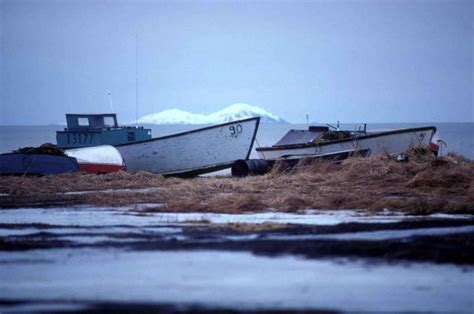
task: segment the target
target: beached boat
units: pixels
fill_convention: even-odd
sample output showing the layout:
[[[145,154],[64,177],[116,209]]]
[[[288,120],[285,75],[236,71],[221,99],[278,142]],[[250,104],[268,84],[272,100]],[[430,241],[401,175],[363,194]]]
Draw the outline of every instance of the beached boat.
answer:
[[[103,174],[112,172],[116,172],[121,170],[125,170],[124,162],[122,157],[118,150],[114,147],[109,145],[101,145],[99,146],[65,150],[64,153],[68,156],[76,159],[81,171],[94,174]]]
[[[291,130],[287,133],[274,145],[270,147],[260,147],[256,149],[257,152],[262,159],[273,160],[290,156],[301,157],[328,154],[332,154],[345,151],[358,150],[368,150],[369,155],[381,154],[394,155],[400,154],[411,148],[418,147],[430,148],[436,151],[436,144],[432,143],[432,139],[437,129],[433,126],[392,130],[388,131],[377,131],[367,132],[365,123],[363,127],[356,131],[343,131],[338,129],[332,130],[324,126],[309,127],[308,130]]]
[[[116,114],[66,114],[67,127],[62,131],[56,131],[57,146],[63,149],[67,149],[103,145],[117,145],[139,141],[151,139],[151,129],[147,129],[140,126],[118,126]]]
[[[180,133],[127,144],[117,145],[116,147],[123,157],[127,172],[134,173],[141,171],[146,171],[158,174],[167,175],[192,176],[229,168],[235,160],[249,158],[260,121],[259,117],[245,119],[211,126]]]
[[[53,144],[46,143],[38,147],[25,147],[11,153],[0,154],[0,175],[53,175],[67,173],[77,172],[81,171],[94,174],[102,174],[124,170],[124,162],[118,150],[112,146],[106,145],[74,149],[64,151]]]
[[[433,126],[385,131],[376,131],[368,132],[365,124],[356,131],[339,130],[338,126],[331,130],[326,126],[311,126],[306,130],[289,130],[274,146],[255,148],[261,159],[237,160],[232,166],[232,176],[243,177],[249,175],[260,175],[269,172],[277,163],[280,169],[291,169],[303,161],[328,160],[332,162],[337,162],[353,156],[366,157],[375,154],[397,155],[400,160],[406,159],[402,154],[410,148],[421,147],[427,148],[437,154],[439,145],[431,141],[437,129]]]
[[[75,158],[65,156],[63,152],[50,144],[45,144],[40,147],[27,147],[10,153],[0,154],[0,175],[51,175],[76,172],[80,171],[79,165]]]

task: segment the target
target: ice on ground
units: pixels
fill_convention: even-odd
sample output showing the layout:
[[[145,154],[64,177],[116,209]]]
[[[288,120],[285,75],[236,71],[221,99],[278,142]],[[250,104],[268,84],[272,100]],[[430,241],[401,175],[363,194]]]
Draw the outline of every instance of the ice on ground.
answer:
[[[56,194],[73,195],[96,194],[99,193],[111,194],[116,193],[147,193],[154,192],[162,189],[160,188],[144,188],[140,189],[115,189],[97,190],[79,191],[75,191],[60,193]]]
[[[264,236],[260,236],[259,239],[274,240],[321,240],[325,239],[332,240],[348,240],[379,241],[400,239],[418,236],[431,236],[435,235],[437,236],[453,234],[457,234],[470,233],[474,232],[474,226],[463,226],[459,227],[449,227],[427,228],[414,229],[394,230],[387,230],[371,231],[330,234],[321,234],[289,235],[279,235],[269,234]],[[239,236],[233,236],[236,241]]]
[[[54,225],[77,226],[101,226],[132,225],[141,226],[167,224],[185,224],[190,221],[194,222],[199,221],[216,224],[239,223],[247,223],[251,224],[270,223],[314,225],[335,225],[343,223],[392,223],[401,221],[427,219],[439,217],[435,215],[431,216],[380,215],[369,215],[363,212],[355,210],[310,210],[300,214],[273,212],[250,213],[244,214],[198,213],[174,213],[142,211],[151,207],[158,207],[162,204],[139,204],[130,207],[110,208],[84,207],[50,208],[31,208],[0,210],[0,221],[4,224],[27,224],[38,223]],[[474,215],[443,215],[443,219],[473,219]]]
[[[175,213],[141,212],[149,207],[156,207],[157,204],[141,204],[140,206],[116,208],[77,207],[73,208],[32,208],[5,210],[0,211],[0,237],[49,236],[62,240],[68,240],[78,243],[95,243],[103,241],[115,241],[116,234],[125,234],[132,240],[126,240],[122,237],[122,241],[135,241],[137,237],[156,236],[163,240],[185,240],[190,238],[184,234],[183,228],[190,225],[194,226],[198,225],[253,224],[265,223],[315,225],[327,226],[345,223],[394,223],[402,221],[434,219],[430,216],[412,216],[396,215],[392,216],[376,215],[371,216],[357,211],[351,210],[324,211],[310,210],[302,214],[296,214],[272,212],[240,214],[192,213]],[[396,230],[389,230],[367,231],[331,234],[269,234],[259,235],[251,233],[243,235],[222,235],[219,239],[213,238],[203,238],[192,240],[199,242],[239,241],[259,239],[260,240],[353,240],[379,241],[406,238],[417,236],[454,234],[474,232],[474,226],[463,226],[459,227],[438,227]],[[460,216],[450,215],[443,215],[443,219],[473,219],[468,215]]]
[[[470,312],[474,308],[472,295],[474,268],[424,263],[380,264],[369,265],[361,261],[321,260],[306,260],[293,257],[269,258],[243,253],[204,251],[180,252],[137,252],[96,249],[52,249],[23,252],[0,252],[0,279],[0,289],[4,300],[72,301],[113,302],[158,302],[184,304],[196,304],[213,307],[229,307],[241,309],[289,308],[300,309],[329,309],[359,312],[458,312]],[[29,263],[34,260],[50,260],[46,263]]]

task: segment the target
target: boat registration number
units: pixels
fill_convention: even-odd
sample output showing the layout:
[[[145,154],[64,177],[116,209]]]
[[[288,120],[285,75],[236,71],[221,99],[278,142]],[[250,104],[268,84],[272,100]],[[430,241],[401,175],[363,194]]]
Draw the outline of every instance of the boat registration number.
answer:
[[[74,145],[75,144],[92,144],[93,142],[94,134],[92,133],[71,133],[67,134],[67,143],[70,144]]]
[[[237,125],[233,125],[229,126],[229,128],[231,136],[234,136],[238,134],[242,133],[243,130],[242,125],[238,124]]]

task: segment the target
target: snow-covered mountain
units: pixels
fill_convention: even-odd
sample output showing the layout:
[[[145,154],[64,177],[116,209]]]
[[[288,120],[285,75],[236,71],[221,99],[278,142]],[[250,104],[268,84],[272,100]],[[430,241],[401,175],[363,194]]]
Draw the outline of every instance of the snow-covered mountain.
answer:
[[[205,115],[198,114],[194,114],[189,112],[178,109],[169,109],[153,114],[146,115],[138,119],[139,123],[164,124],[204,124],[208,123]]]
[[[171,109],[162,111],[154,114],[150,114],[142,117],[138,120],[139,123],[162,124],[217,124],[258,116],[260,116],[262,122],[285,122],[284,120],[273,114],[259,107],[241,103],[237,103],[229,106],[219,111],[206,115],[200,114],[196,114],[177,109]]]

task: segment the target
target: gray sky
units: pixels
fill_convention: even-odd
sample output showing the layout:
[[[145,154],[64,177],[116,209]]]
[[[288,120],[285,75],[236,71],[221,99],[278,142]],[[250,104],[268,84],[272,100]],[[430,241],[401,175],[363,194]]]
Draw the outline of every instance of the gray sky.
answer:
[[[42,124],[63,122],[65,112],[110,112],[107,91],[112,90],[114,106],[121,122],[135,119],[135,35],[138,34],[139,116],[172,108],[177,108],[197,113],[210,113],[238,101],[259,106],[292,122],[303,122],[308,112],[312,121],[371,122],[443,122],[474,121],[473,83],[474,61],[474,1],[188,1],[100,1],[0,0],[0,28],[1,40],[0,124]]]

